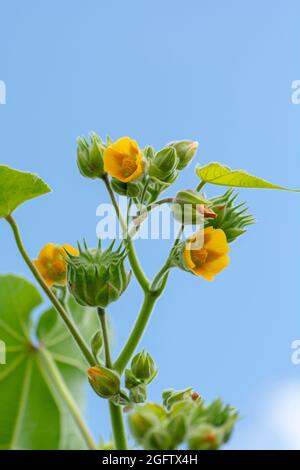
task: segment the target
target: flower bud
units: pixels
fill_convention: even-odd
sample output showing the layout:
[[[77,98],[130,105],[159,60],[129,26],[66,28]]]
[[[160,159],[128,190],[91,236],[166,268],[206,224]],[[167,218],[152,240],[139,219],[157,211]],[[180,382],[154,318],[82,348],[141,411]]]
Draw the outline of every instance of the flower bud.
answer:
[[[209,206],[209,201],[201,194],[196,191],[192,190],[184,190],[178,192],[176,196],[175,201],[172,207],[173,214],[176,220],[185,225],[198,225],[204,222],[204,218],[214,218],[217,216],[214,212]]]
[[[135,386],[130,389],[130,399],[132,403],[144,403],[147,399],[147,389],[146,384],[142,383],[140,384]]]
[[[102,252],[100,245],[94,250],[89,250],[85,244],[85,251],[83,251],[79,244],[79,257],[68,255],[66,259],[68,266],[67,273],[69,290],[76,300],[80,305],[106,308],[108,304],[118,299],[124,291],[129,283],[130,275],[126,273],[124,265],[124,253],[117,251],[112,251],[112,246]]]
[[[137,354],[132,360],[131,365],[131,370],[134,376],[138,379],[146,383],[150,383],[153,379],[157,373],[155,362],[151,356],[148,352],[143,351]]]
[[[159,182],[163,184],[170,184],[174,182],[178,175],[177,167],[179,162],[176,151],[173,147],[167,147],[158,152],[154,157],[150,163],[149,168],[149,175]]]
[[[248,208],[246,207],[244,202],[235,206],[234,202],[238,194],[234,192],[234,190],[230,189],[222,196],[216,197],[209,200],[211,207],[216,214],[216,218],[213,220],[206,221],[206,226],[210,226],[214,228],[220,228],[225,232],[228,243],[235,241],[234,240],[239,236],[246,232],[246,227],[254,223],[255,219],[251,214],[247,213]]]
[[[169,410],[171,409],[173,405],[177,403],[185,400],[190,399],[191,395],[192,389],[190,386],[189,388],[182,390],[176,390],[170,389],[164,390],[163,395],[162,393],[163,402],[164,406]]]
[[[133,412],[129,416],[129,426],[132,433],[139,443],[141,443],[150,429],[158,425],[162,419],[166,416],[164,409],[158,405],[151,403],[149,403],[144,405],[135,407]]]
[[[162,429],[159,427],[152,429],[147,435],[146,439],[144,443],[144,448],[148,450],[173,450],[174,448],[171,437],[167,430],[166,429]]]
[[[170,416],[167,426],[167,430],[172,439],[173,445],[176,447],[183,441],[187,430],[187,422],[186,418],[183,413],[180,413],[176,414],[172,415],[174,416]]]
[[[90,137],[90,143],[84,138],[78,138],[77,143],[77,163],[80,173],[85,177],[94,179],[103,177],[105,173],[104,169],[103,154],[105,147],[100,138],[97,134],[93,133]]]
[[[96,393],[103,398],[109,399],[118,393],[120,389],[120,379],[117,373],[110,369],[103,367],[96,366],[88,369],[88,372],[87,372],[90,384]]]
[[[219,448],[222,443],[222,437],[220,431],[214,426],[210,424],[204,423],[199,425],[191,431],[187,441],[190,450],[215,450]]]
[[[198,148],[198,142],[196,141],[185,140],[185,141],[172,142],[168,145],[172,147],[176,150],[179,159],[179,163],[177,167],[177,169],[181,170],[185,168],[187,166],[194,156]]]

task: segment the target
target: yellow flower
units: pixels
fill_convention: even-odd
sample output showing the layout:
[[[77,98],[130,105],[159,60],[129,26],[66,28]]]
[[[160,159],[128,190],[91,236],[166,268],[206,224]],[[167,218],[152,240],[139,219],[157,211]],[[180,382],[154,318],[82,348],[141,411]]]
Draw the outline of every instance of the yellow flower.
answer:
[[[126,183],[137,179],[144,171],[143,156],[136,142],[128,137],[123,137],[110,145],[106,148],[103,155],[104,165],[104,169],[108,174],[121,181]]]
[[[183,254],[184,262],[187,268],[195,274],[201,276],[210,281],[214,279],[215,275],[224,269],[228,265],[230,260],[227,254],[229,251],[229,246],[224,231],[221,229],[215,229],[212,227],[208,227],[193,235],[186,243]]]
[[[34,261],[35,266],[44,280],[48,286],[57,285],[66,285],[66,273],[67,269],[65,260],[64,258],[65,250],[72,255],[76,256],[80,255],[79,254],[78,250],[67,244],[60,246],[56,245],[52,243],[48,243],[40,252],[38,256],[38,259]]]

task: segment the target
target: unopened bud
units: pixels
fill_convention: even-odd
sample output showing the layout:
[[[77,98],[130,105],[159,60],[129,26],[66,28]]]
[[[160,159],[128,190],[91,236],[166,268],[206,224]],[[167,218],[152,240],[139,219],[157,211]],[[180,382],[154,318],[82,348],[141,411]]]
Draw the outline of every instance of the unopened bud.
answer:
[[[87,372],[90,384],[96,393],[103,398],[109,399],[118,393],[120,389],[120,379],[117,373],[114,371],[105,367],[94,366],[88,369],[88,372]]]
[[[193,158],[198,148],[199,143],[196,141],[185,140],[185,141],[172,142],[168,145],[171,146],[176,150],[178,158],[179,158],[179,163],[177,167],[180,170],[184,169],[189,163]]]
[[[149,170],[149,175],[159,182],[163,184],[171,184],[176,179],[178,175],[177,166],[179,161],[176,152],[174,148],[170,147],[165,148],[158,152],[150,163]]]
[[[221,436],[217,428],[209,424],[203,423],[196,427],[190,434],[188,438],[188,445],[190,450],[215,450],[219,448],[222,442]]]
[[[100,138],[100,137],[95,134],[91,134],[89,143],[86,138],[78,138],[77,143],[77,163],[80,173],[85,177],[93,179],[99,177],[99,178],[103,177],[105,173],[104,171],[103,154],[105,147]]]
[[[146,383],[152,381],[157,372],[156,366],[154,360],[148,352],[143,351],[137,354],[132,360],[131,365],[131,370],[134,376],[138,379]]]

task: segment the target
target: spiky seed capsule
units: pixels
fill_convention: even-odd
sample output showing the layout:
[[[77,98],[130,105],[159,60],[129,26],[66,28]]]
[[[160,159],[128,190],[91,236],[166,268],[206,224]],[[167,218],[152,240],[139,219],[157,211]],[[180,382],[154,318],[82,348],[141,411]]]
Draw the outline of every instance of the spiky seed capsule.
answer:
[[[125,253],[119,250],[113,251],[113,244],[106,250],[101,250],[100,242],[97,249],[89,250],[85,242],[85,246],[84,251],[79,244],[79,256],[66,255],[68,287],[71,293],[80,305],[105,308],[112,302],[118,299],[128,285],[130,278],[130,273],[126,273],[124,265]]]
[[[209,199],[210,207],[217,215],[215,219],[206,220],[205,226],[211,226],[214,228],[221,228],[225,233],[229,243],[234,241],[239,236],[246,232],[246,227],[254,223],[255,219],[251,214],[247,213],[248,209],[243,202],[237,205],[233,205],[238,195],[234,190],[230,189],[222,196],[220,196]]]

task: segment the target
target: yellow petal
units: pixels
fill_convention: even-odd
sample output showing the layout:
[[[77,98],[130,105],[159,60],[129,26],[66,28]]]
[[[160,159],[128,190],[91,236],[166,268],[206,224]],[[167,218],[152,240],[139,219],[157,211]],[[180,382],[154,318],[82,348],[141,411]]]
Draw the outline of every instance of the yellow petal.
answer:
[[[43,247],[38,256],[38,260],[42,263],[46,263],[52,260],[54,256],[56,256],[58,249],[58,248],[55,244],[51,243],[49,243]]]
[[[209,251],[213,251],[215,253],[221,254],[225,254],[229,252],[229,247],[225,233],[222,229],[213,229],[213,231],[206,231],[209,229],[205,229],[205,235],[204,233],[205,240],[204,244],[205,248]]]
[[[223,255],[211,261],[206,262],[202,267],[206,271],[213,274],[217,274],[225,268],[227,267],[230,262],[230,258],[226,255]]]

